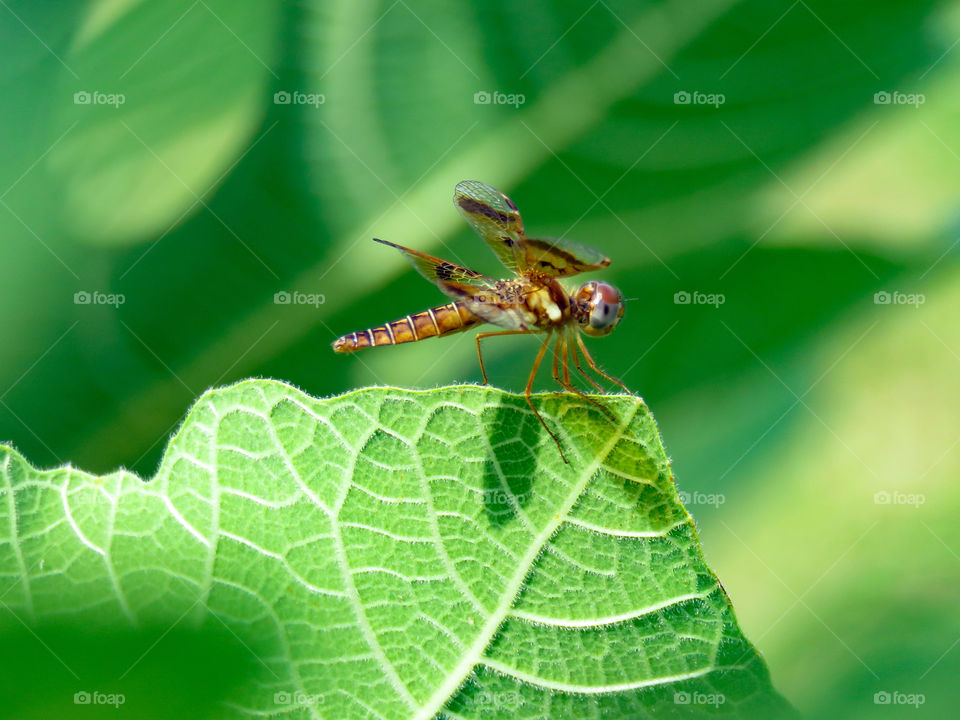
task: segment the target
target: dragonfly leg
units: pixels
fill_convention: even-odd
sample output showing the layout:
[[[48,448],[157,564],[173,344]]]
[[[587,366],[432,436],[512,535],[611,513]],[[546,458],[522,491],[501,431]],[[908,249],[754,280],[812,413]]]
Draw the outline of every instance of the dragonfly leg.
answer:
[[[536,374],[542,361],[551,339],[549,333],[543,342],[536,357],[526,386],[524,395],[527,403],[537,418],[557,445],[560,455],[565,464],[569,464],[558,438],[550,429],[541,415],[532,402],[531,395],[532,389]]]
[[[558,334],[557,341],[555,345],[554,357],[553,376],[554,380],[566,390],[575,394],[597,407],[607,415],[612,421],[616,421],[615,417],[607,408],[597,401],[589,397],[578,388],[571,384],[570,381],[567,360],[567,344],[566,339],[562,334]],[[563,361],[564,378],[561,379],[558,369],[558,358],[562,353]]]
[[[611,382],[619,386],[628,394],[633,395],[632,391],[622,382],[618,379],[611,376],[598,367],[592,358],[583,341],[579,334],[577,336],[577,343],[582,351],[587,362],[594,371]]]
[[[478,333],[475,338],[479,362],[483,380],[482,385],[487,385],[489,381],[485,370],[480,343],[480,339],[495,336],[522,334],[529,334],[533,331],[527,330],[505,330],[507,331],[488,332]]]
[[[552,376],[559,384],[563,385],[559,379],[559,367],[560,357],[562,350],[561,346],[562,344],[562,333],[558,332],[556,338],[554,345],[553,356]]]
[[[590,376],[582,368],[575,343],[570,343],[568,347],[572,356],[576,368],[585,379],[600,393],[605,393],[604,389]]]

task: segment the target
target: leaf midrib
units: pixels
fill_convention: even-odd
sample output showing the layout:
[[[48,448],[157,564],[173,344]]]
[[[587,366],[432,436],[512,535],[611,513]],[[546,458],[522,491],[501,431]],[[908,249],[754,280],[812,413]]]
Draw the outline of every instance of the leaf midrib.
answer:
[[[518,564],[518,568],[502,592],[500,602],[461,661],[448,676],[446,681],[440,685],[427,703],[413,716],[413,720],[430,720],[438,714],[481,662],[485,651],[492,641],[506,618],[526,580],[547,543],[565,520],[595,474],[613,449],[623,438],[626,430],[634,420],[641,406],[638,401],[603,449],[595,457],[592,463],[572,489],[565,503],[530,545],[528,551]]]

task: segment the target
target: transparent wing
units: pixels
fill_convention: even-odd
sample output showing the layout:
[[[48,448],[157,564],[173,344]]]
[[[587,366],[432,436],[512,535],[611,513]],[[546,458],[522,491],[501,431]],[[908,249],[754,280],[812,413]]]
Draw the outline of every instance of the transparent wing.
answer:
[[[524,270],[522,254],[520,248],[525,239],[522,218],[516,206],[507,196],[494,188],[478,181],[463,181],[456,186],[454,200],[456,207],[476,232],[493,250],[504,265],[515,272]]]
[[[442,291],[450,297],[460,301],[474,314],[481,318],[486,322],[507,329],[530,329],[523,308],[516,303],[502,296],[495,288],[475,284],[451,282],[441,284]]]
[[[527,325],[521,308],[500,294],[497,288],[497,281],[480,273],[409,248],[387,241],[376,239],[376,241],[397,249],[407,258],[418,272],[433,283],[446,295],[455,300],[462,301],[469,310],[486,322],[508,329],[526,329]]]
[[[374,238],[376,242],[395,248],[405,256],[422,276],[438,285],[445,293],[444,284],[449,282],[458,283],[474,284],[484,287],[492,287],[496,286],[496,281],[480,273],[422,252],[380,239]]]
[[[609,258],[596,249],[568,240],[556,238],[545,239],[525,238],[521,248],[523,256],[519,267],[526,271],[536,271],[554,277],[565,277],[588,271],[602,269],[610,264]]]
[[[607,267],[611,261],[604,254],[595,249],[569,240],[529,238],[525,236],[522,218],[515,204],[504,194],[492,187],[478,181],[463,181],[456,186],[455,203],[458,209],[480,237],[484,239],[507,267],[520,275],[535,272],[554,277],[564,277]]]

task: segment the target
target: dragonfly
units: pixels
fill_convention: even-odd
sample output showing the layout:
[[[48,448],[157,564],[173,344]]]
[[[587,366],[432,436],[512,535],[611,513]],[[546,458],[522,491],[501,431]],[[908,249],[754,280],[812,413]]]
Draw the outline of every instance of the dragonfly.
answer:
[[[435,285],[452,301],[381,325],[343,335],[332,343],[334,351],[347,354],[369,347],[401,344],[454,334],[485,324],[496,326],[498,330],[477,333],[475,340],[484,385],[488,383],[480,341],[495,336],[530,334],[545,335],[534,361],[524,392],[526,402],[557,446],[564,462],[568,462],[561,443],[532,402],[531,393],[539,367],[553,341],[552,377],[560,386],[597,406],[613,419],[609,410],[575,386],[571,380],[570,363],[601,394],[604,388],[582,368],[580,353],[592,371],[631,394],[629,389],[619,380],[607,374],[595,363],[580,334],[595,337],[608,335],[623,318],[624,300],[618,288],[594,279],[570,290],[560,280],[580,273],[605,269],[611,260],[597,250],[566,239],[527,238],[518,208],[505,194],[479,181],[462,181],[455,188],[454,199],[455,207],[513,275],[507,279],[496,279],[457,264],[379,238],[374,240],[400,251],[420,274]]]

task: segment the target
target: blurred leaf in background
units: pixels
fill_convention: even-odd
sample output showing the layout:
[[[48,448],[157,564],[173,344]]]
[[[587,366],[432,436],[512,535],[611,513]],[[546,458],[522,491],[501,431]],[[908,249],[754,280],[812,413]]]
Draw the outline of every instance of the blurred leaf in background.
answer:
[[[121,465],[151,475],[168,434],[203,389],[252,375],[282,378],[319,397],[370,383],[423,387],[479,378],[472,339],[466,335],[343,358],[328,349],[334,336],[435,304],[439,294],[371,236],[410,245],[494,274],[498,264],[460,219],[450,201],[456,181],[476,178],[506,191],[520,205],[530,234],[563,236],[601,248],[614,260],[604,276],[634,298],[618,331],[591,346],[603,365],[642,395],[659,418],[680,484],[702,529],[706,556],[727,584],[747,634],[766,652],[777,687],[813,716],[873,717],[876,693],[925,694],[922,708],[890,702],[884,714],[933,717],[959,700],[960,632],[952,602],[960,577],[960,538],[951,519],[958,505],[958,229],[960,9],[955,3],[681,2],[442,3],[438,2],[106,1],[58,5],[4,0],[1,10],[0,122],[0,285],[7,322],[0,350],[0,434],[39,466],[68,462],[102,473]],[[535,348],[531,339],[505,339],[487,350],[491,381],[510,390],[522,387]],[[323,296],[323,304],[277,304],[276,292]]]

